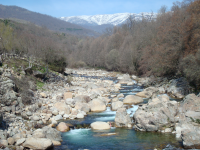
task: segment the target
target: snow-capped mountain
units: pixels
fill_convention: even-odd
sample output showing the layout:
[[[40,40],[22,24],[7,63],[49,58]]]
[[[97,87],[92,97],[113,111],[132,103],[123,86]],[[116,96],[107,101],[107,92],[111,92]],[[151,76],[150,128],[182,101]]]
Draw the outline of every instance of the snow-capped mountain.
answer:
[[[119,13],[115,14],[106,14],[102,15],[84,16],[79,16],[63,17],[59,18],[68,22],[77,24],[82,25],[89,25],[93,26],[98,25],[104,25],[106,24],[111,25],[115,25],[113,26],[119,25],[123,23],[127,20],[130,15],[135,17],[135,19],[140,20],[143,18],[141,17],[147,18],[151,17],[156,18],[156,14],[148,13],[141,13],[137,14],[131,13]]]

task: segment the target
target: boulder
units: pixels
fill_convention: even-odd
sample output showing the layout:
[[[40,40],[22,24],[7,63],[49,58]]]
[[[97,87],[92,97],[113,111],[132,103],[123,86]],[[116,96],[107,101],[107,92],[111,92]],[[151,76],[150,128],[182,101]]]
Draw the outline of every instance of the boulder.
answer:
[[[112,110],[115,111],[119,108],[123,106],[123,102],[119,101],[115,101],[117,102],[112,102],[111,107]]]
[[[191,126],[190,129],[186,129],[182,131],[181,137],[183,141],[183,144],[184,148],[189,149],[200,149],[200,128],[199,126],[195,126],[191,124],[189,125]]]
[[[63,122],[60,122],[57,126],[56,128],[58,131],[65,132],[69,131],[69,126],[67,126],[67,124]]]
[[[83,111],[87,113],[90,112],[90,108],[89,104],[86,103],[76,102],[75,107],[75,109]]]
[[[45,138],[45,135],[42,129],[38,129],[34,131],[33,136],[35,138]]]
[[[62,139],[60,132],[54,128],[48,127],[50,126],[46,126],[42,128],[43,132],[45,135],[45,137],[53,141],[60,141],[61,143]]]
[[[90,102],[90,107],[92,112],[98,112],[105,111],[106,110],[106,106],[104,102],[99,99],[95,99]]]
[[[15,142],[14,138],[10,137],[7,139],[9,145],[13,145]]]
[[[169,81],[169,84],[165,85],[167,86],[164,86],[166,90],[167,93],[172,97],[181,99],[185,97],[185,96],[193,91],[193,89],[189,84],[189,83],[186,78],[182,77],[181,78],[175,79]]]
[[[34,116],[31,118],[35,121],[39,121],[40,119],[40,117],[38,116]]]
[[[62,115],[57,115],[55,116],[54,117],[55,122],[56,121],[61,120],[63,119]]]
[[[162,130],[166,128],[171,127],[171,125],[176,123],[177,121],[178,107],[178,103],[175,101],[170,101],[168,96],[164,95],[163,95],[148,101],[148,103],[143,105],[144,106],[139,107],[133,116],[133,119],[135,124],[135,128],[136,130],[145,131],[155,131]]]
[[[8,146],[8,141],[6,140],[0,140],[0,145],[2,145],[6,147]]]
[[[103,122],[97,121],[99,122],[94,122],[90,125],[93,130],[106,130],[110,129],[110,125],[108,123],[104,122]]]
[[[59,111],[64,111],[66,115],[67,114],[70,114],[71,110],[70,111],[71,108],[63,102],[58,102],[54,104],[54,107]]]
[[[130,116],[129,115],[126,110],[126,108],[119,108],[116,113],[115,120],[115,126],[118,127],[130,127],[132,123],[131,120]]]
[[[84,115],[82,113],[78,113],[77,116],[78,119],[80,119],[84,118]]]
[[[61,142],[59,141],[52,141],[53,145],[56,146],[60,146],[61,144]]]
[[[74,99],[76,102],[87,103],[91,101],[91,98],[89,96],[85,95],[80,95],[74,98]]]
[[[66,104],[72,106],[70,107],[74,107],[74,106],[76,102],[75,100],[71,98],[67,98],[65,101]]]
[[[123,101],[124,104],[138,104],[143,102],[143,99],[140,97],[133,95],[127,95]]]
[[[23,146],[26,148],[34,149],[38,149],[45,150],[50,148],[53,147],[53,144],[51,140],[49,139],[43,138],[39,138],[29,137],[31,138],[27,138],[25,142],[24,144],[23,142]]]
[[[119,101],[119,99],[120,98],[116,97],[112,99],[112,103],[113,102]]]
[[[46,98],[48,96],[43,92],[41,92],[40,95],[42,98]]]
[[[199,104],[200,100],[200,97],[199,97],[194,94],[190,94],[186,96],[181,104],[180,104],[182,109],[182,113],[183,111],[184,113],[188,111],[199,112],[200,112],[200,102]],[[197,115],[195,114],[194,114],[192,115]]]
[[[138,96],[144,98],[148,98],[152,97],[153,94],[158,91],[158,89],[154,87],[149,87],[143,90],[143,91],[136,94],[136,96]]]
[[[22,139],[18,139],[15,145],[18,146],[25,142],[26,140],[26,138],[20,138]]]

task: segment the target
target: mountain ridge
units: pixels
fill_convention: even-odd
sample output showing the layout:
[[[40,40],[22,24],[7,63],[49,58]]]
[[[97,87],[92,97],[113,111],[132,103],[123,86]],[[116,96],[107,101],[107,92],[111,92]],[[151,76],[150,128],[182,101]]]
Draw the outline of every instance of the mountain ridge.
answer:
[[[60,19],[71,23],[82,25],[94,26],[97,25],[103,25],[107,24],[115,26],[125,23],[125,22],[129,17],[130,16],[135,17],[136,20],[141,20],[144,16],[144,18],[148,18],[152,17],[154,19],[156,18],[156,14],[148,13],[145,12],[141,13],[137,13],[139,14],[133,13],[119,13],[113,14],[95,15],[88,15],[76,16],[64,17],[60,17]]]
[[[76,24],[75,24],[61,20],[58,18],[53,17],[48,15],[42,14],[36,12],[30,11],[27,9],[21,7],[15,6],[8,6],[0,4],[0,18],[7,19],[11,19],[12,21],[13,17],[15,19],[22,20],[33,23],[40,26],[44,26],[51,30],[56,31],[63,33],[67,33],[79,35],[91,36],[95,36],[98,34],[91,30],[90,30]]]

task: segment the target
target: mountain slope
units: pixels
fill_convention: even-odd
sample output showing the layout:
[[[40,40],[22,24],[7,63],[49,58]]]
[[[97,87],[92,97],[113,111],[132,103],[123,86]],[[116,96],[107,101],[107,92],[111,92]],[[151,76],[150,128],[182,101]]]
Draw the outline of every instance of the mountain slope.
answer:
[[[9,19],[16,18],[16,19],[28,21],[40,26],[46,26],[48,29],[61,32],[68,33],[76,34],[80,35],[84,35],[95,36],[96,34],[94,31],[87,29],[78,25],[67,22],[50,16],[34,12],[28,10],[20,7],[14,6],[8,6],[0,5],[0,18]]]
[[[131,13],[118,13],[116,14],[108,14],[102,15],[84,16],[77,16],[65,17],[61,17],[61,19],[66,21],[69,22],[82,25],[99,25],[108,24],[116,26],[126,22],[125,21],[129,18],[130,15],[135,17],[136,20],[140,20],[143,18],[141,17],[148,18],[152,16],[154,19],[156,16],[156,14],[148,13],[141,13],[137,14]]]
[[[126,22],[129,17],[131,16],[135,18],[136,20],[140,20],[144,17],[145,18],[150,18],[150,17],[154,19],[156,18],[156,14],[148,13],[141,13],[137,14],[131,13],[119,13],[115,14],[108,14],[102,15],[84,16],[79,16],[63,17],[59,18],[62,20],[79,25],[80,25],[85,28],[91,29],[101,33],[102,32],[108,27],[111,27],[120,25]]]

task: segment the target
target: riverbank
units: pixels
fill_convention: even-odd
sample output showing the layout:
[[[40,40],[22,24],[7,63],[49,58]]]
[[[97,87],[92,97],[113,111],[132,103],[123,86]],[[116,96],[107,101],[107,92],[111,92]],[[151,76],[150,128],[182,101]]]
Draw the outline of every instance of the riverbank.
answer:
[[[138,111],[150,105],[152,100],[158,95],[170,92],[178,98],[184,98],[187,90],[182,90],[184,86],[176,86],[176,84],[180,85],[180,82],[169,82],[166,86],[164,83],[148,88],[143,91],[137,91],[137,94],[133,90],[131,95],[136,95],[135,97],[126,98],[126,103],[123,98],[131,94],[120,94],[123,84],[130,86],[136,85],[136,83],[141,86],[148,86],[150,79],[146,78],[139,78],[135,76],[130,76],[127,74],[121,74],[114,72],[106,72],[108,71],[89,69],[91,70],[81,69],[66,69],[66,76],[60,75],[59,76],[64,79],[58,82],[53,82],[45,84],[41,90],[33,91],[35,100],[34,104],[28,105],[22,105],[22,101],[20,104],[20,97],[14,89],[15,85],[13,81],[8,77],[13,73],[11,69],[3,68],[1,76],[1,88],[4,92],[2,95],[3,99],[8,93],[14,93],[15,96],[8,96],[8,100],[10,100],[10,104],[1,104],[1,110],[4,114],[4,120],[10,123],[6,130],[1,130],[1,144],[7,147],[21,149],[27,148],[38,149],[36,148],[45,149],[58,145],[61,145],[62,139],[59,131],[55,129],[60,121],[82,119],[92,112],[93,113],[105,111],[108,104],[113,110],[123,112],[122,115],[115,116],[115,123],[112,125],[119,127],[125,127],[132,128],[132,126],[138,127],[140,123],[137,122],[137,114],[134,118],[134,122],[132,122],[132,116],[127,115],[127,119],[123,120],[124,114],[126,117],[126,109],[128,105],[137,104],[142,103],[146,99],[150,99],[148,103],[140,107]],[[38,145],[34,143],[42,140],[47,143],[43,148],[39,143]],[[179,126],[171,126],[180,132],[179,133],[173,132],[179,135],[184,128],[175,128]],[[189,123],[195,123],[199,120],[193,117],[194,121],[189,121]],[[177,103],[176,113],[179,109],[179,105],[182,103],[176,102]],[[166,104],[171,108],[171,101]],[[112,78],[117,79],[118,83],[110,79],[114,79]],[[74,74],[74,76],[70,78],[69,74]],[[166,126],[166,130],[168,127],[165,123],[162,127]],[[70,80],[70,85],[65,83]],[[178,118],[174,124],[179,122]],[[31,144],[37,147],[30,147]],[[196,108],[194,112],[198,112]],[[162,130],[154,130],[158,132]],[[198,145],[194,143],[192,146]],[[125,108],[125,111],[120,109]],[[186,135],[182,134],[184,138]],[[34,141],[34,142],[30,143],[30,141]],[[165,90],[170,89],[172,90]]]

